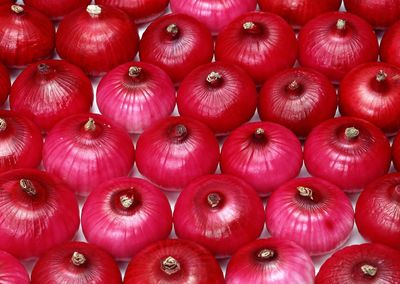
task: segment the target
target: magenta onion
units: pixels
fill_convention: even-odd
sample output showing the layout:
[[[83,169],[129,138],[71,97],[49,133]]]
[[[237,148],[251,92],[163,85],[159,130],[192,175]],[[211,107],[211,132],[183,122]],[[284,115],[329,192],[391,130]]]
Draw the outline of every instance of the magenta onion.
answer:
[[[0,106],[2,106],[5,102],[7,99],[8,95],[10,91],[11,84],[10,83],[10,77],[7,69],[0,63]]]
[[[103,77],[98,86],[96,98],[98,107],[101,113],[110,119],[114,124],[119,126],[132,133],[139,133],[156,122],[168,116],[172,113],[175,105],[175,89],[171,80],[163,70],[151,64],[143,62],[131,62],[118,66]]]
[[[394,140],[393,144],[392,145],[392,152],[393,162],[394,166],[397,171],[400,171],[400,134],[398,134]]]
[[[213,133],[203,124],[193,119],[185,117],[170,117],[163,120],[149,128],[140,136],[137,142],[137,150],[136,157],[137,167],[140,173],[156,184],[167,190],[180,190],[195,178],[207,174],[214,173],[217,167],[219,160],[219,145]]]
[[[226,284],[259,283],[281,284],[294,283],[313,283],[315,272],[313,263],[309,255],[302,248],[292,241],[280,239],[271,238],[267,239],[260,239],[248,244],[237,251],[231,259],[227,267],[226,280]]]
[[[179,83],[190,72],[195,68],[212,60],[213,56],[213,40],[211,34],[204,25],[195,19],[189,16],[181,14],[168,14],[156,20],[149,25],[145,31],[140,42],[139,50],[140,60],[151,63],[160,67],[165,71],[175,83]]]
[[[322,255],[333,251],[345,243],[351,234],[354,222],[354,213],[351,202],[342,190],[333,184],[322,179],[312,178],[300,178],[294,179],[284,184],[275,191],[272,194],[268,201],[266,209],[266,222],[269,233],[274,237],[288,239],[294,241],[304,248],[311,255]]]
[[[400,67],[400,20],[394,24],[388,29],[387,29],[382,38],[380,48],[380,57],[381,61],[396,65],[396,66]]]
[[[242,126],[233,131],[224,143],[222,148],[221,157],[221,169],[223,173],[231,174],[242,178],[247,182],[262,196],[268,195],[279,186],[283,183],[295,177],[299,174],[302,164],[302,150],[300,142],[294,134],[283,126],[274,123],[266,122],[254,122]]]
[[[193,242],[185,240],[163,240],[148,246],[133,257],[127,268],[124,280],[124,284],[135,284],[139,283],[143,284],[164,283],[182,283],[221,284],[225,283],[221,269],[215,259],[208,250]]]
[[[86,9],[79,9],[69,14],[62,20],[58,28],[56,36],[56,49],[61,58],[65,59],[71,63],[78,66],[84,71],[90,75],[97,76],[104,74],[120,64],[133,59],[135,57],[138,47],[139,38],[137,29],[135,25],[125,13],[119,9],[108,6],[88,5]]]
[[[74,114],[89,112],[93,99],[93,92],[90,80],[85,75],[80,69],[69,63],[63,60],[46,60],[37,62],[28,66],[16,79],[11,89],[10,100],[10,108],[29,117],[34,122],[43,129],[48,131],[59,121],[68,116]]]
[[[297,42],[295,34],[289,24],[280,17],[272,13],[256,12],[249,12],[237,18],[233,21],[221,32],[216,41],[215,52],[216,60],[224,61],[236,64],[243,68],[256,82],[262,82],[277,72],[290,67],[295,63],[297,55]]]
[[[206,175],[192,181],[182,192],[179,196],[176,202],[173,217],[175,232],[179,238],[192,240],[202,245],[208,249],[219,258],[228,257],[245,244],[258,238],[263,230],[265,219],[262,202],[252,187],[237,177],[226,175]]]
[[[146,246],[153,242],[164,239],[168,237],[172,228],[172,214],[170,206],[166,197],[160,190],[148,182],[144,180],[136,178],[117,178],[102,184],[91,193],[86,201],[82,210],[82,230],[88,242],[96,244],[115,257],[119,259],[126,259],[130,258]]]
[[[18,284],[29,284],[30,282],[29,276],[23,265],[12,255],[4,251],[0,251],[0,279],[2,283],[7,284],[5,283]]]
[[[66,15],[79,8],[83,8],[91,2],[90,0],[24,0],[24,2],[27,6],[31,6],[49,17],[53,19],[60,19]]]
[[[43,163],[46,170],[64,180],[79,195],[88,195],[93,189],[109,179],[128,175],[134,163],[134,146],[128,134],[121,129],[113,126],[107,119],[100,115],[94,114],[77,114],[69,117],[59,122],[49,133],[44,144],[43,155]]]
[[[32,271],[31,280],[31,284],[56,283],[64,283],[68,284],[79,283],[93,283],[122,284],[121,274],[117,265],[113,258],[107,253],[95,245],[81,242],[69,242],[54,248],[46,252],[36,263]]]
[[[223,134],[231,131],[251,118],[256,110],[257,100],[257,92],[256,87],[249,76],[241,69],[232,64],[221,62],[216,62],[201,66],[192,71],[183,81],[178,91],[177,102],[179,113],[184,116],[192,117],[204,123],[217,134]]]
[[[301,137],[306,137],[312,129],[322,122],[330,118],[333,118],[336,112],[337,105],[336,90],[328,79],[320,73],[311,69],[303,68],[297,68],[295,69],[287,69],[273,76],[265,82],[261,90],[258,105],[258,111],[262,120],[269,121],[280,124],[290,129],[297,135]]]
[[[388,172],[391,160],[390,145],[388,140],[380,129],[365,120],[349,117],[342,117],[328,120],[322,123],[311,132],[306,141],[304,148],[304,159],[305,165],[309,173],[314,176],[323,178],[337,185],[343,190],[347,192],[360,192],[365,185]]]

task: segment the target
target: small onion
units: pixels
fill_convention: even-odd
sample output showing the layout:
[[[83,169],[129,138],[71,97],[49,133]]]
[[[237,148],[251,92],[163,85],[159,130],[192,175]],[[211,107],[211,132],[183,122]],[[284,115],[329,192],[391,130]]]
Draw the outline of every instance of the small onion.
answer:
[[[128,175],[134,163],[134,146],[128,134],[121,129],[113,126],[103,116],[95,114],[77,114],[64,119],[57,124],[49,133],[44,144],[43,155],[43,162],[45,169],[49,172],[54,174],[62,179],[73,188],[76,193],[84,196],[89,194],[93,189],[109,179]]]
[[[156,122],[170,115],[174,109],[175,103],[175,89],[171,80],[163,70],[151,64],[143,62],[132,62],[118,66],[103,77],[98,86],[96,98],[98,107],[101,113],[112,120],[112,122],[131,133],[139,133]]]
[[[398,21],[388,29],[387,29],[382,38],[380,48],[380,57],[381,61],[396,65],[396,66],[400,67],[400,21]]]
[[[34,8],[51,18],[55,20],[63,18],[66,15],[79,8],[82,8],[89,4],[92,0],[24,0],[24,4],[25,4]]]
[[[237,177],[226,175],[206,175],[192,181],[182,192],[179,196],[176,202],[173,217],[175,232],[179,238],[192,240],[202,245],[211,251],[215,255],[220,258],[229,257],[244,245],[258,238],[263,230],[265,219],[262,202],[252,187]]]
[[[8,95],[10,91],[11,84],[10,83],[10,77],[7,69],[0,63],[0,106],[2,106],[5,102],[7,99]]]
[[[297,138],[291,131],[280,125],[268,122],[254,122],[242,126],[233,131],[224,143],[222,148],[221,157],[221,169],[223,173],[234,175],[242,178],[247,182],[262,196],[268,195],[283,183],[297,176],[301,170],[302,164],[302,150],[300,142]]]
[[[400,133],[399,133],[394,140],[393,144],[392,145],[392,152],[393,162],[394,166],[397,171],[400,171]]]
[[[23,265],[12,255],[4,251],[0,251],[0,281],[5,284],[7,283],[14,284],[29,284],[30,282],[29,276]]]

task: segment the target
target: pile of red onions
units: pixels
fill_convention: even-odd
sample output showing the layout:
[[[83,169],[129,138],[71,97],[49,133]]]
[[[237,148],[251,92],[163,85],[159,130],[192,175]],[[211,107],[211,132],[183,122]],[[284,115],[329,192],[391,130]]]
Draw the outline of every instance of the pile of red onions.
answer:
[[[392,152],[393,162],[394,166],[397,171],[400,171],[400,134],[398,134],[395,139],[392,146]]]
[[[399,67],[400,67],[400,21],[398,22],[397,22],[388,29],[386,31],[382,38],[381,44],[380,47],[380,57],[381,61],[393,64]]]
[[[139,133],[148,127],[171,114],[175,106],[175,89],[171,80],[165,72],[157,66],[143,62],[134,62],[121,65],[111,71],[102,78],[97,88],[96,98],[98,107],[101,113],[110,119],[114,124],[123,128],[130,133]]]
[[[66,15],[79,8],[83,8],[91,2],[90,0],[24,0],[24,4],[32,7],[53,19],[60,19]]]
[[[23,265],[12,255],[4,251],[0,251],[0,278],[3,283],[27,284],[31,283],[30,282],[29,276]]]
[[[10,87],[11,87],[9,74],[7,69],[0,63],[0,106],[2,106],[5,102],[7,99],[8,95],[10,91]]]

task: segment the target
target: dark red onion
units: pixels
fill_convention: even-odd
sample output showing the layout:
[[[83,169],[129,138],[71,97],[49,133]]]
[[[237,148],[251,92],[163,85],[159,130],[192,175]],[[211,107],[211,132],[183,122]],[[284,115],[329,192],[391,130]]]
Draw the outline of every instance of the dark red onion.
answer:
[[[8,95],[10,91],[11,84],[10,83],[10,77],[7,68],[0,63],[0,106],[2,106],[5,102],[7,99]]]
[[[382,38],[380,48],[380,57],[381,61],[393,64],[399,67],[400,67],[400,21],[398,21],[388,29],[387,29]]]
[[[13,284],[29,284],[30,282],[29,276],[23,265],[12,255],[4,251],[0,251],[0,279],[4,284],[8,283]]]
[[[79,8],[82,8],[88,5],[92,0],[24,0],[24,2],[27,6],[31,6],[49,17],[53,19],[59,19]],[[98,2],[100,1],[95,1]]]
[[[400,171],[400,133],[399,133],[394,140],[393,144],[392,145],[392,152],[393,162],[394,166],[397,171]]]

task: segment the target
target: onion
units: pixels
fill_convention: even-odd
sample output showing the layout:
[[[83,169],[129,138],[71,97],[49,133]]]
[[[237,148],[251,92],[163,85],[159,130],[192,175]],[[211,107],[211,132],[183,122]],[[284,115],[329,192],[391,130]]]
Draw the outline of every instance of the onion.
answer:
[[[134,163],[134,147],[129,135],[119,128],[112,126],[103,116],[95,114],[79,114],[68,117],[57,124],[49,133],[44,144],[43,155],[43,163],[46,170],[58,176],[71,186],[77,194],[85,196],[89,194],[93,189],[109,179],[128,175]]]
[[[400,278],[400,252],[379,244],[362,244],[347,247],[333,254],[322,266],[315,280],[315,284],[338,284],[371,283],[397,283]]]
[[[109,6],[88,5],[86,9],[79,9],[69,14],[61,21],[56,34],[56,49],[61,58],[68,60],[69,62],[78,66],[84,71],[90,75],[97,76],[104,74],[120,64],[133,59],[135,57],[138,47],[139,38],[137,29],[135,25],[123,11]]]
[[[242,178],[247,182],[262,196],[268,195],[279,186],[283,183],[295,177],[299,174],[302,164],[302,150],[300,142],[294,134],[283,126],[274,123],[266,122],[254,122],[242,126],[233,131],[232,133],[223,144],[221,155],[221,169],[223,173],[231,174]]]
[[[175,83],[179,83],[190,72],[195,68],[212,60],[213,56],[213,42],[211,34],[204,25],[195,19],[189,16],[181,14],[168,14],[156,20],[149,25],[143,34],[139,48],[140,60],[151,63],[160,67],[165,71]]]
[[[349,117],[341,117],[328,120],[322,123],[311,132],[306,141],[304,148],[304,160],[306,168],[311,175],[323,178],[337,185],[343,190],[347,192],[360,192],[365,185],[388,172],[390,165],[391,158],[389,141],[379,129],[370,123],[361,119]]]
[[[83,232],[88,242],[93,243],[101,247],[115,257],[119,259],[125,259],[130,258],[140,250],[151,243],[168,237],[172,228],[172,214],[170,206],[166,197],[160,190],[144,180],[136,178],[117,178],[102,184],[91,193],[86,201],[82,210],[82,226]]]
[[[286,183],[277,189],[271,196],[268,201],[266,209],[266,222],[269,233],[274,237],[288,239],[294,241],[304,248],[311,255],[322,255],[333,251],[345,243],[350,236],[354,222],[354,213],[351,202],[342,190],[333,184],[322,179],[316,178],[297,178]]]
[[[31,283],[27,272],[24,267],[15,257],[8,253],[0,250],[0,278],[3,283],[27,284]]]
[[[85,75],[80,69],[65,61],[61,60],[45,60],[29,65],[17,78],[13,84],[10,96],[10,105],[11,109],[24,114],[43,129],[48,131],[59,121],[68,116],[73,114],[89,112],[93,99],[93,92],[90,80]]]
[[[221,269],[213,256],[203,247],[193,242],[185,240],[164,240],[155,243],[145,248],[133,257],[127,268],[124,280],[124,284],[134,284],[139,283],[143,284],[162,283],[200,283],[221,284],[225,283]]]
[[[256,110],[257,102],[257,92],[256,87],[249,76],[241,69],[232,64],[221,62],[215,62],[197,68],[186,77],[179,88],[177,98],[177,102],[179,113],[184,116],[190,116],[204,123],[217,134],[223,134],[231,131],[251,118]]]
[[[373,63],[371,62],[356,67],[347,74],[341,82],[339,94],[339,109],[342,115],[358,117],[369,121],[386,133],[391,134],[396,133],[400,128],[400,117],[397,112],[400,108],[400,68],[385,63],[377,62]]]
[[[393,162],[394,166],[397,171],[400,171],[400,134],[398,134],[394,140],[393,144],[392,145],[392,152]]]
[[[309,67],[321,72],[333,81],[339,81],[354,67],[364,62],[376,61],[378,56],[378,43],[377,38],[371,26],[361,18],[350,13],[340,12],[327,12],[315,18],[307,23],[301,30],[299,34],[299,61],[301,66]]]
[[[271,238],[267,239],[259,239],[243,247],[236,252],[231,259],[227,267],[226,278],[226,284],[255,283],[268,283],[275,284],[298,283],[313,283],[315,272],[313,263],[309,255],[299,246],[293,242],[288,240]]]
[[[205,247],[219,258],[228,257],[234,253],[242,246],[258,238],[263,230],[265,219],[262,203],[253,188],[242,180],[236,177],[227,175],[205,175],[191,182],[182,192],[177,199],[174,210],[173,219],[175,231],[179,238],[192,240]]]
[[[0,106],[2,106],[5,102],[7,99],[8,95],[10,91],[11,84],[10,83],[10,77],[7,69],[0,63]]]
[[[83,8],[91,2],[91,0],[24,0],[24,2],[27,6],[31,6],[49,17],[55,20],[61,19],[66,15],[79,8]]]
[[[149,128],[140,136],[137,142],[137,150],[136,157],[137,167],[140,173],[156,184],[167,190],[180,190],[196,177],[215,172],[219,161],[219,146],[217,141],[212,132],[203,124],[190,118],[184,117],[170,117],[163,120]]]
[[[0,220],[0,249],[8,252],[21,259],[25,259],[39,256],[52,247],[56,245],[60,244],[73,238],[79,226],[79,211],[77,201],[71,189],[59,180],[50,174],[33,169],[17,169],[0,174]]]
[[[0,8],[0,37],[0,61],[8,67],[15,67],[19,68],[41,59],[51,57],[54,47],[54,28],[51,21],[44,15],[29,7],[18,5],[2,5]]]
[[[295,69],[287,69],[275,75],[266,81],[261,90],[259,100],[258,111],[262,120],[274,122],[282,125],[290,129],[297,135],[301,137],[306,137],[312,129],[322,122],[335,116],[337,104],[336,90],[327,78],[320,73],[311,69],[303,68],[297,68]]]
[[[113,258],[107,253],[95,245],[81,242],[69,242],[54,248],[46,252],[38,261],[35,265],[32,271],[31,284],[56,283],[97,283],[118,284],[122,283],[121,275],[118,267]]]
[[[380,57],[381,61],[389,63],[396,65],[400,68],[400,21],[398,21],[388,29],[386,31],[383,36],[381,41],[380,52]]]
[[[123,128],[129,132],[139,133],[156,122],[170,115],[174,109],[175,103],[175,89],[171,80],[163,70],[151,64],[142,62],[132,62],[118,66],[103,77],[98,86],[96,98],[98,107],[101,113],[110,118],[113,123]]]
[[[256,82],[262,82],[277,72],[290,67],[295,63],[297,55],[297,42],[295,34],[290,26],[280,17],[274,14],[261,12],[249,12],[237,18],[228,25],[220,34],[217,39],[215,49],[215,55],[217,60],[225,61],[236,64],[243,68]]]

